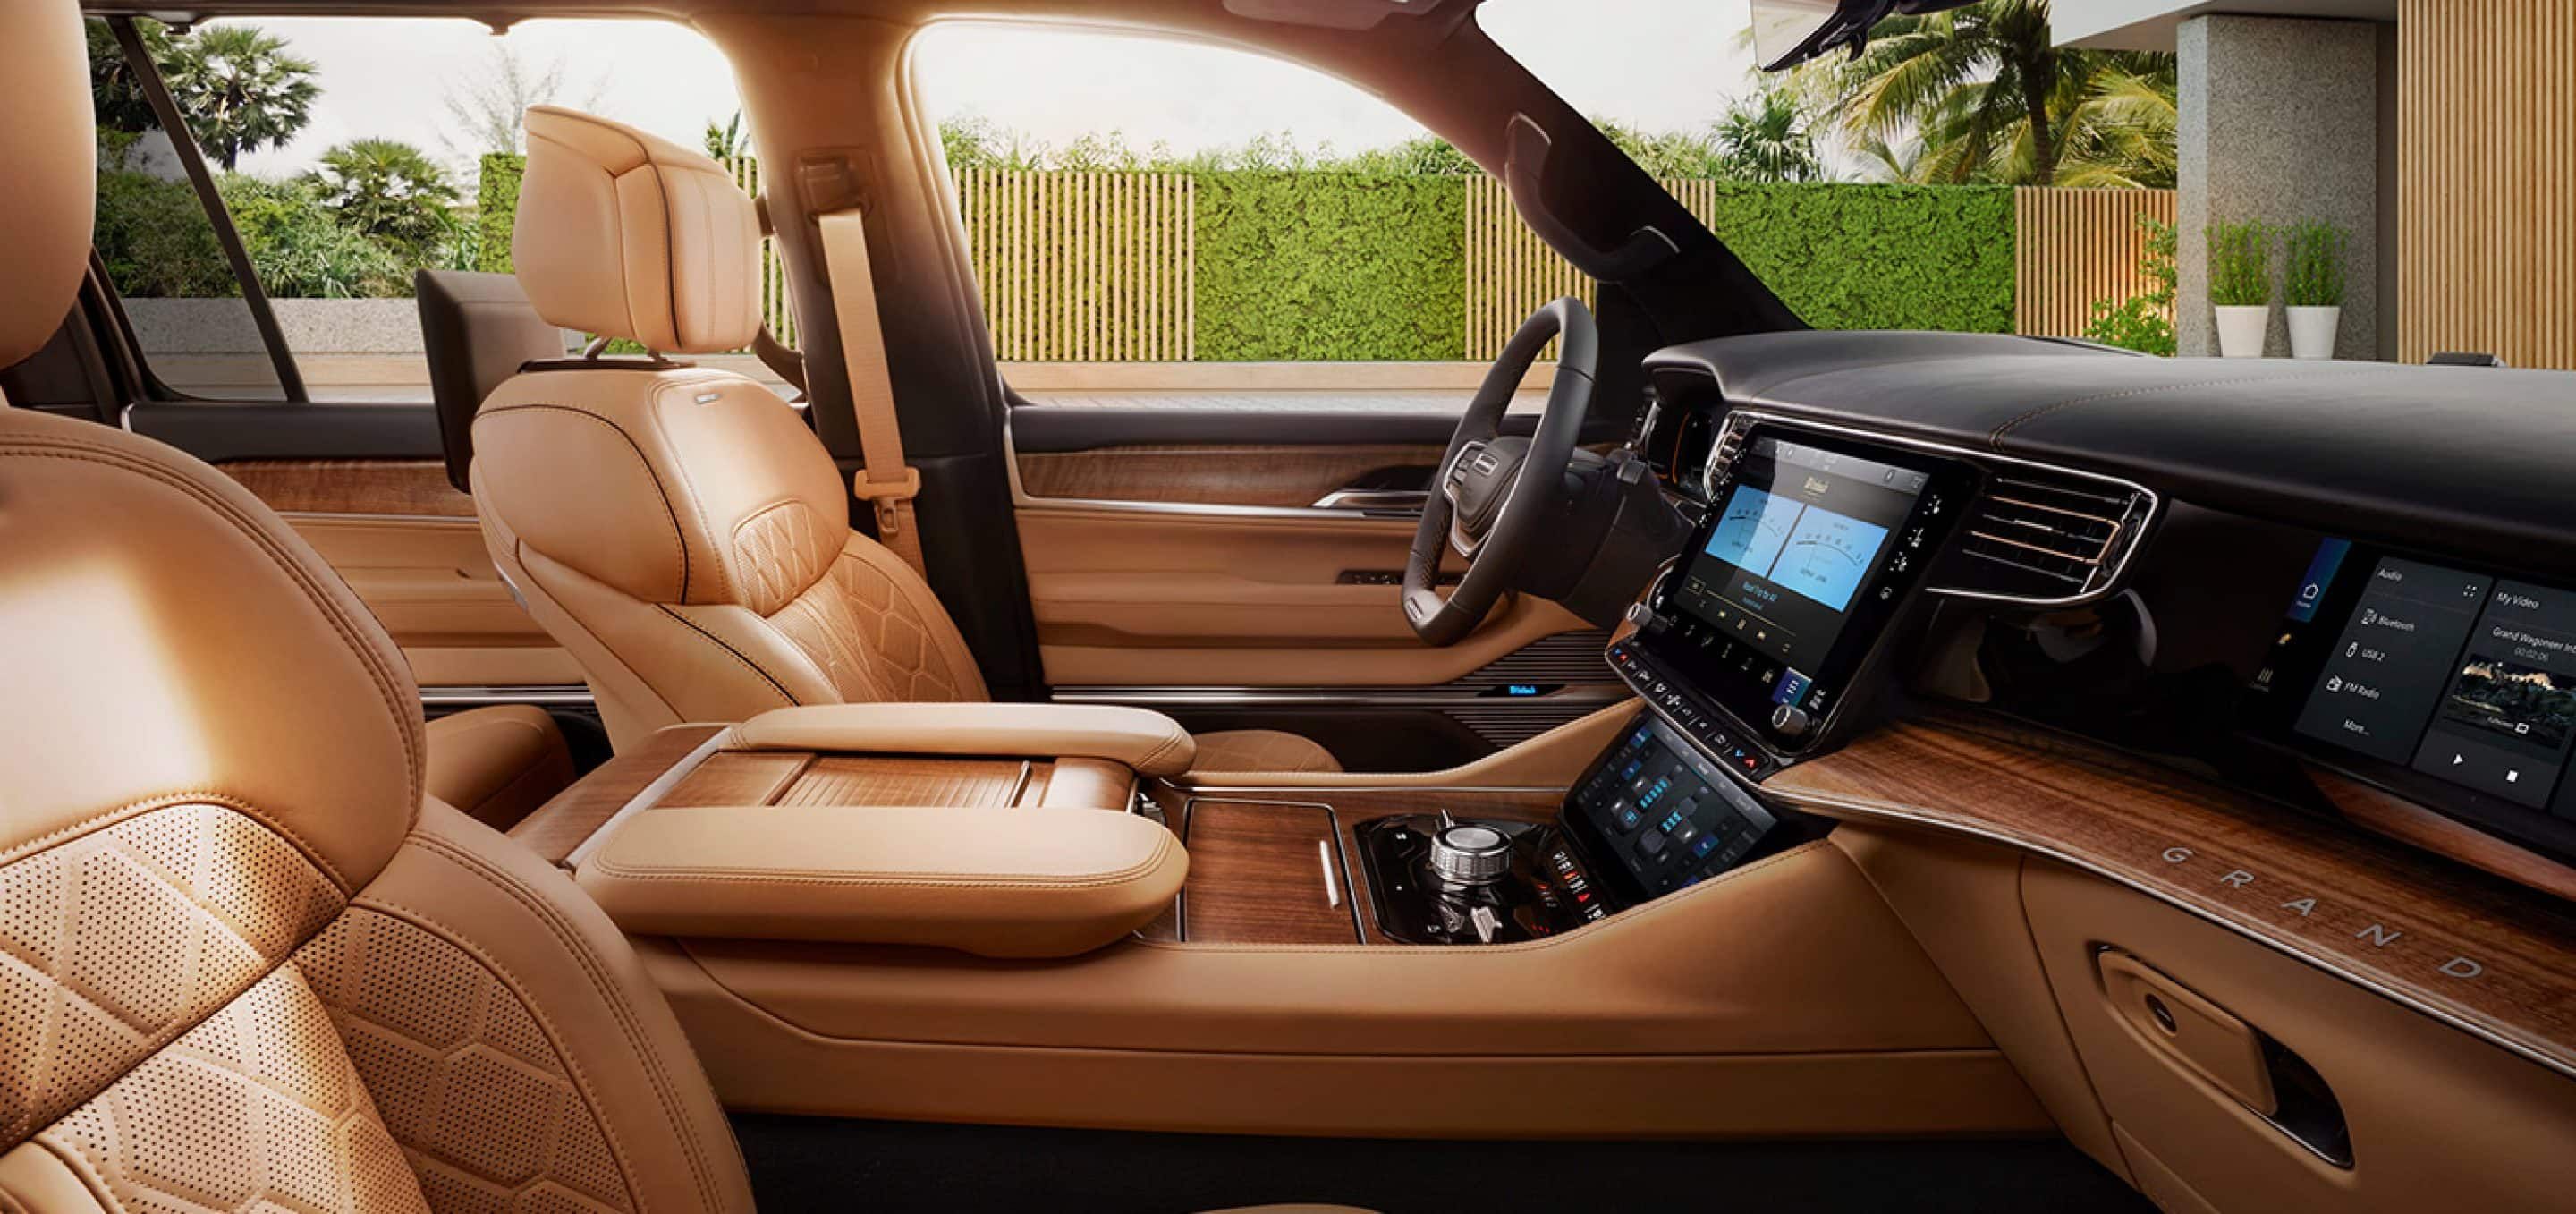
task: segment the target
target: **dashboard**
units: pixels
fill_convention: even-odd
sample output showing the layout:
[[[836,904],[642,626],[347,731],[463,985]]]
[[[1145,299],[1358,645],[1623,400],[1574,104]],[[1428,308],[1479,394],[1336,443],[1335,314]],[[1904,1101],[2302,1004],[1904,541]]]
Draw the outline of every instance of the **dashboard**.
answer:
[[[1961,335],[1804,333],[1727,339],[1660,351],[1646,362],[1655,400],[1628,445],[1694,524],[1608,650],[1610,665],[1653,708],[1659,734],[1745,790],[1836,749],[1877,722],[1939,700],[2087,738],[2294,808],[2334,815],[2320,773],[2347,779],[2557,864],[2576,863],[2576,587],[2576,490],[2552,467],[2576,446],[2576,409],[2563,376],[2361,364],[2240,366],[2137,358],[2032,339]],[[1636,807],[1603,778],[1604,796],[1568,804],[1579,835],[1634,847]],[[1645,895],[1707,875],[1686,864],[1627,874]]]

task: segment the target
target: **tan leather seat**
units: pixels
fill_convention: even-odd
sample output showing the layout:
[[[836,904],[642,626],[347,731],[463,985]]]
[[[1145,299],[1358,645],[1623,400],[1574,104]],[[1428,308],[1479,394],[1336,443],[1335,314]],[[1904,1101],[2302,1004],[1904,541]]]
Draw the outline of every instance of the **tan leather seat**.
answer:
[[[558,726],[546,712],[528,705],[499,705],[458,712],[429,721],[426,731],[427,794],[494,828],[505,831],[573,782],[576,776],[570,750]]]
[[[618,931],[563,875],[453,809],[423,797],[426,762],[419,700],[399,651],[334,573],[262,504],[224,476],[162,445],[90,423],[0,408],[0,1204],[19,1212],[300,1209],[750,1210],[750,1191],[728,1125],[670,1012]],[[0,159],[13,173],[0,210],[0,366],[25,356],[63,319],[89,242],[94,149],[80,15],[67,1],[0,5],[11,105],[0,113]]]
[[[772,392],[742,375],[654,360],[599,360],[529,370],[505,382],[482,404],[473,426],[472,486],[493,558],[544,627],[582,663],[615,745],[679,721],[736,721],[779,706],[872,701],[984,701],[989,693],[960,633],[924,581],[887,548],[849,528],[850,489],[806,424]],[[635,341],[657,352],[717,352],[747,346],[760,325],[756,287],[759,237],[753,203],[712,159],[629,127],[555,107],[533,107],[526,116],[529,148],[512,251],[528,299],[550,323]],[[1332,755],[1308,739],[1271,730],[1201,735],[1198,771],[1337,771]]]

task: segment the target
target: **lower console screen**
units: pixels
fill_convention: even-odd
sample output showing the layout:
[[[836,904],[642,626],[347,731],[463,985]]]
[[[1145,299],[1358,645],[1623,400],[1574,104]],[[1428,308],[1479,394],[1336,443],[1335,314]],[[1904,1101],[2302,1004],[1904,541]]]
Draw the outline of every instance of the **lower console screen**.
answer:
[[[1777,823],[1773,815],[1660,720],[1643,717],[1574,789],[1564,816],[1604,880],[1615,880],[1626,902],[1634,904],[1696,883],[1743,860]]]

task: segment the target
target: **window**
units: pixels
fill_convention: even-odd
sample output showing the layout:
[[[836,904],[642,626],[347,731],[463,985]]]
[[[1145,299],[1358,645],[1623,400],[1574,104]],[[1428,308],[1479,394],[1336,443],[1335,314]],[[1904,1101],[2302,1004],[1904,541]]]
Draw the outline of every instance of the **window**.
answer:
[[[1501,344],[1537,304],[1576,285],[1571,269],[1547,275],[1497,252],[1529,238],[1494,180],[1407,116],[1355,87],[1303,67],[1231,49],[1161,39],[978,23],[953,23],[925,30],[913,54],[917,98],[939,125],[997,357],[1019,392],[1045,402],[1163,400],[1296,390],[1302,408],[1463,401]]]
[[[748,143],[730,70],[718,52],[689,29],[651,21],[531,21],[498,38],[479,22],[444,19],[277,19],[210,21],[190,28],[134,23],[202,155],[312,399],[425,402],[430,395],[411,283],[418,269],[507,271],[524,108],[546,101],[600,113],[748,163]],[[276,400],[285,395],[221,240],[106,21],[91,22],[91,53],[101,141],[98,246],[155,376],[187,396]]]

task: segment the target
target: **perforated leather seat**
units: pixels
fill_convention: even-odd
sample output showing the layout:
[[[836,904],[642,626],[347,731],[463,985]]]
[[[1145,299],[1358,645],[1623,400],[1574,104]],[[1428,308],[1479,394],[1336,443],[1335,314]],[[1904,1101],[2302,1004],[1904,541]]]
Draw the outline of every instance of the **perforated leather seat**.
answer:
[[[989,693],[960,633],[921,577],[892,552],[848,526],[851,493],[822,445],[785,402],[746,376],[654,360],[596,359],[535,368],[506,381],[483,402],[473,425],[472,487],[492,555],[542,625],[582,663],[616,745],[677,721],[733,721],[785,705],[878,701],[976,701]],[[512,249],[527,298],[549,322],[672,352],[716,352],[747,346],[760,326],[756,289],[759,236],[753,203],[713,160],[638,130],[567,110],[538,106],[527,114],[529,149]],[[1329,751],[1292,733],[1242,731],[1199,736],[1199,770],[1337,771]]]
[[[726,1122],[668,1008],[613,925],[560,873],[445,805],[427,801],[420,701],[398,650],[336,575],[259,502],[221,474],[161,445],[94,424],[0,407],[0,829],[0,1211],[749,1210],[749,1187]],[[51,1],[0,6],[0,48],[13,95],[0,116],[0,159],[14,175],[0,212],[0,366],[24,357],[62,321],[90,243],[94,147],[81,21],[74,4]]]

